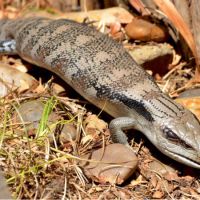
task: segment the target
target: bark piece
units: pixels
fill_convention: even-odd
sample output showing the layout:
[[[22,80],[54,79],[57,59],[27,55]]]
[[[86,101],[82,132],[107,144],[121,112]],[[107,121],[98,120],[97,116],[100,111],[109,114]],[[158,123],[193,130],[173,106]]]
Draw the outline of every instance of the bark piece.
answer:
[[[198,70],[199,68],[199,61],[197,55],[196,45],[192,34],[190,29],[187,25],[182,17],[179,13],[178,11],[170,0],[164,0],[166,1],[160,0],[154,0],[154,2],[159,8],[168,18],[173,24],[180,33],[182,37],[183,37],[190,49],[193,54],[194,57],[197,64]]]
[[[190,29],[191,27],[191,18],[189,8],[189,1],[187,0],[180,0],[182,1],[178,0],[173,0],[173,2],[175,6],[181,15],[188,26]]]
[[[198,61],[199,61],[199,67],[197,68],[200,75],[200,31],[199,33],[200,27],[200,1],[198,0],[192,0],[191,2],[191,6],[190,10],[192,21],[192,25],[194,38],[196,45]]]

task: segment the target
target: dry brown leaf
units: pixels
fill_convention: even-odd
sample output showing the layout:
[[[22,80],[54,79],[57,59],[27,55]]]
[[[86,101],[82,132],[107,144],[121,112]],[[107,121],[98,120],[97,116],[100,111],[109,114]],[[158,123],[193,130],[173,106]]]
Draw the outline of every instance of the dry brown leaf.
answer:
[[[83,125],[86,133],[92,135],[96,135],[100,133],[100,132],[104,132],[104,130],[106,130],[108,126],[107,123],[100,119],[95,115],[89,115],[84,121]]]
[[[200,193],[200,188],[199,186],[196,190],[199,195]]]
[[[45,88],[42,84],[40,80],[39,85],[32,91],[38,94],[40,94],[44,92],[45,92]]]
[[[162,180],[158,180],[155,190],[158,191],[160,191],[162,188]]]
[[[200,194],[199,196],[198,194],[194,189],[190,188],[188,189],[191,191],[189,191],[191,195],[196,196],[196,198],[200,198]]]
[[[143,176],[141,175],[139,175],[136,180],[132,180],[130,184],[133,186],[136,186],[142,184],[140,183],[144,183],[147,182],[143,180]]]
[[[174,190],[174,186],[173,183],[171,183],[166,180],[162,180],[162,191],[167,191],[165,192],[170,193]]]
[[[158,179],[156,175],[152,175],[150,181],[154,188],[156,188],[158,181]]]
[[[157,192],[154,192],[152,197],[158,199],[162,198],[164,195],[164,193],[160,191],[155,191]]]
[[[166,180],[171,181],[178,181],[179,179],[179,178],[177,174],[178,173],[172,172],[168,172],[164,175],[163,175]]]
[[[65,92],[65,88],[62,86],[56,83],[52,83],[52,87],[53,93],[57,95],[63,92]]]
[[[194,177],[188,176],[183,176],[185,177],[181,177],[181,179],[188,182],[192,182],[194,179]]]

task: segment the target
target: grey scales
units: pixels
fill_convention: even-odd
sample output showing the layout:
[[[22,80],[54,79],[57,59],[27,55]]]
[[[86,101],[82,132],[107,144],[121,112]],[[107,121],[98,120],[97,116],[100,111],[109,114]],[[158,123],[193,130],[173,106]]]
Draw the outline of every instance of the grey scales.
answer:
[[[13,20],[9,20],[5,19],[0,21],[0,54],[17,54],[23,59],[40,67],[42,67],[54,72],[86,99],[92,103],[105,111],[115,118],[110,123],[109,127],[112,134],[113,141],[128,145],[127,138],[123,130],[134,128],[140,131],[162,152],[173,159],[192,167],[200,169],[200,124],[196,117],[188,110],[175,102],[160,90],[151,76],[145,70],[140,67],[123,47],[122,45],[91,27],[86,24],[63,19],[54,20],[40,17],[35,17],[31,18],[24,18]]]

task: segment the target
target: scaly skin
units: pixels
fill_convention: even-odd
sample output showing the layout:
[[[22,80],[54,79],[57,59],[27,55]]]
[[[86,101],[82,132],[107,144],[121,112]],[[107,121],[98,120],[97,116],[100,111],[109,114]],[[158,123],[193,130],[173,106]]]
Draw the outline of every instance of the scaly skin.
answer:
[[[200,168],[200,126],[199,122],[192,113],[176,103],[166,95],[162,93],[150,75],[147,74],[133,59],[122,46],[108,37],[97,31],[93,28],[86,25],[63,19],[57,20],[51,20],[43,18],[29,18],[27,19],[19,19],[14,21],[4,20],[0,21],[0,41],[11,41],[9,47],[3,53],[16,53],[23,59],[52,71],[59,75],[65,81],[84,97],[95,105],[103,109],[115,118],[110,124],[110,128],[113,135],[113,141],[127,144],[126,137],[122,130],[132,128],[140,130],[158,149],[168,156],[191,167]],[[16,44],[16,48],[12,47]]]

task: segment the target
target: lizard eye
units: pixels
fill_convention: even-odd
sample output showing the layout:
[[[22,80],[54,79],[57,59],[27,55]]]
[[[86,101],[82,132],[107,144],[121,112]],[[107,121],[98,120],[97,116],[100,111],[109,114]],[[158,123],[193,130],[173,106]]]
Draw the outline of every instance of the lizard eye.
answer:
[[[193,149],[191,146],[177,136],[170,128],[166,127],[165,126],[163,130],[164,136],[165,138],[178,145],[180,145],[185,148],[188,149]]]
[[[179,139],[177,135],[170,129],[168,127],[164,127],[163,132],[165,137],[170,140],[174,141],[178,141]]]

